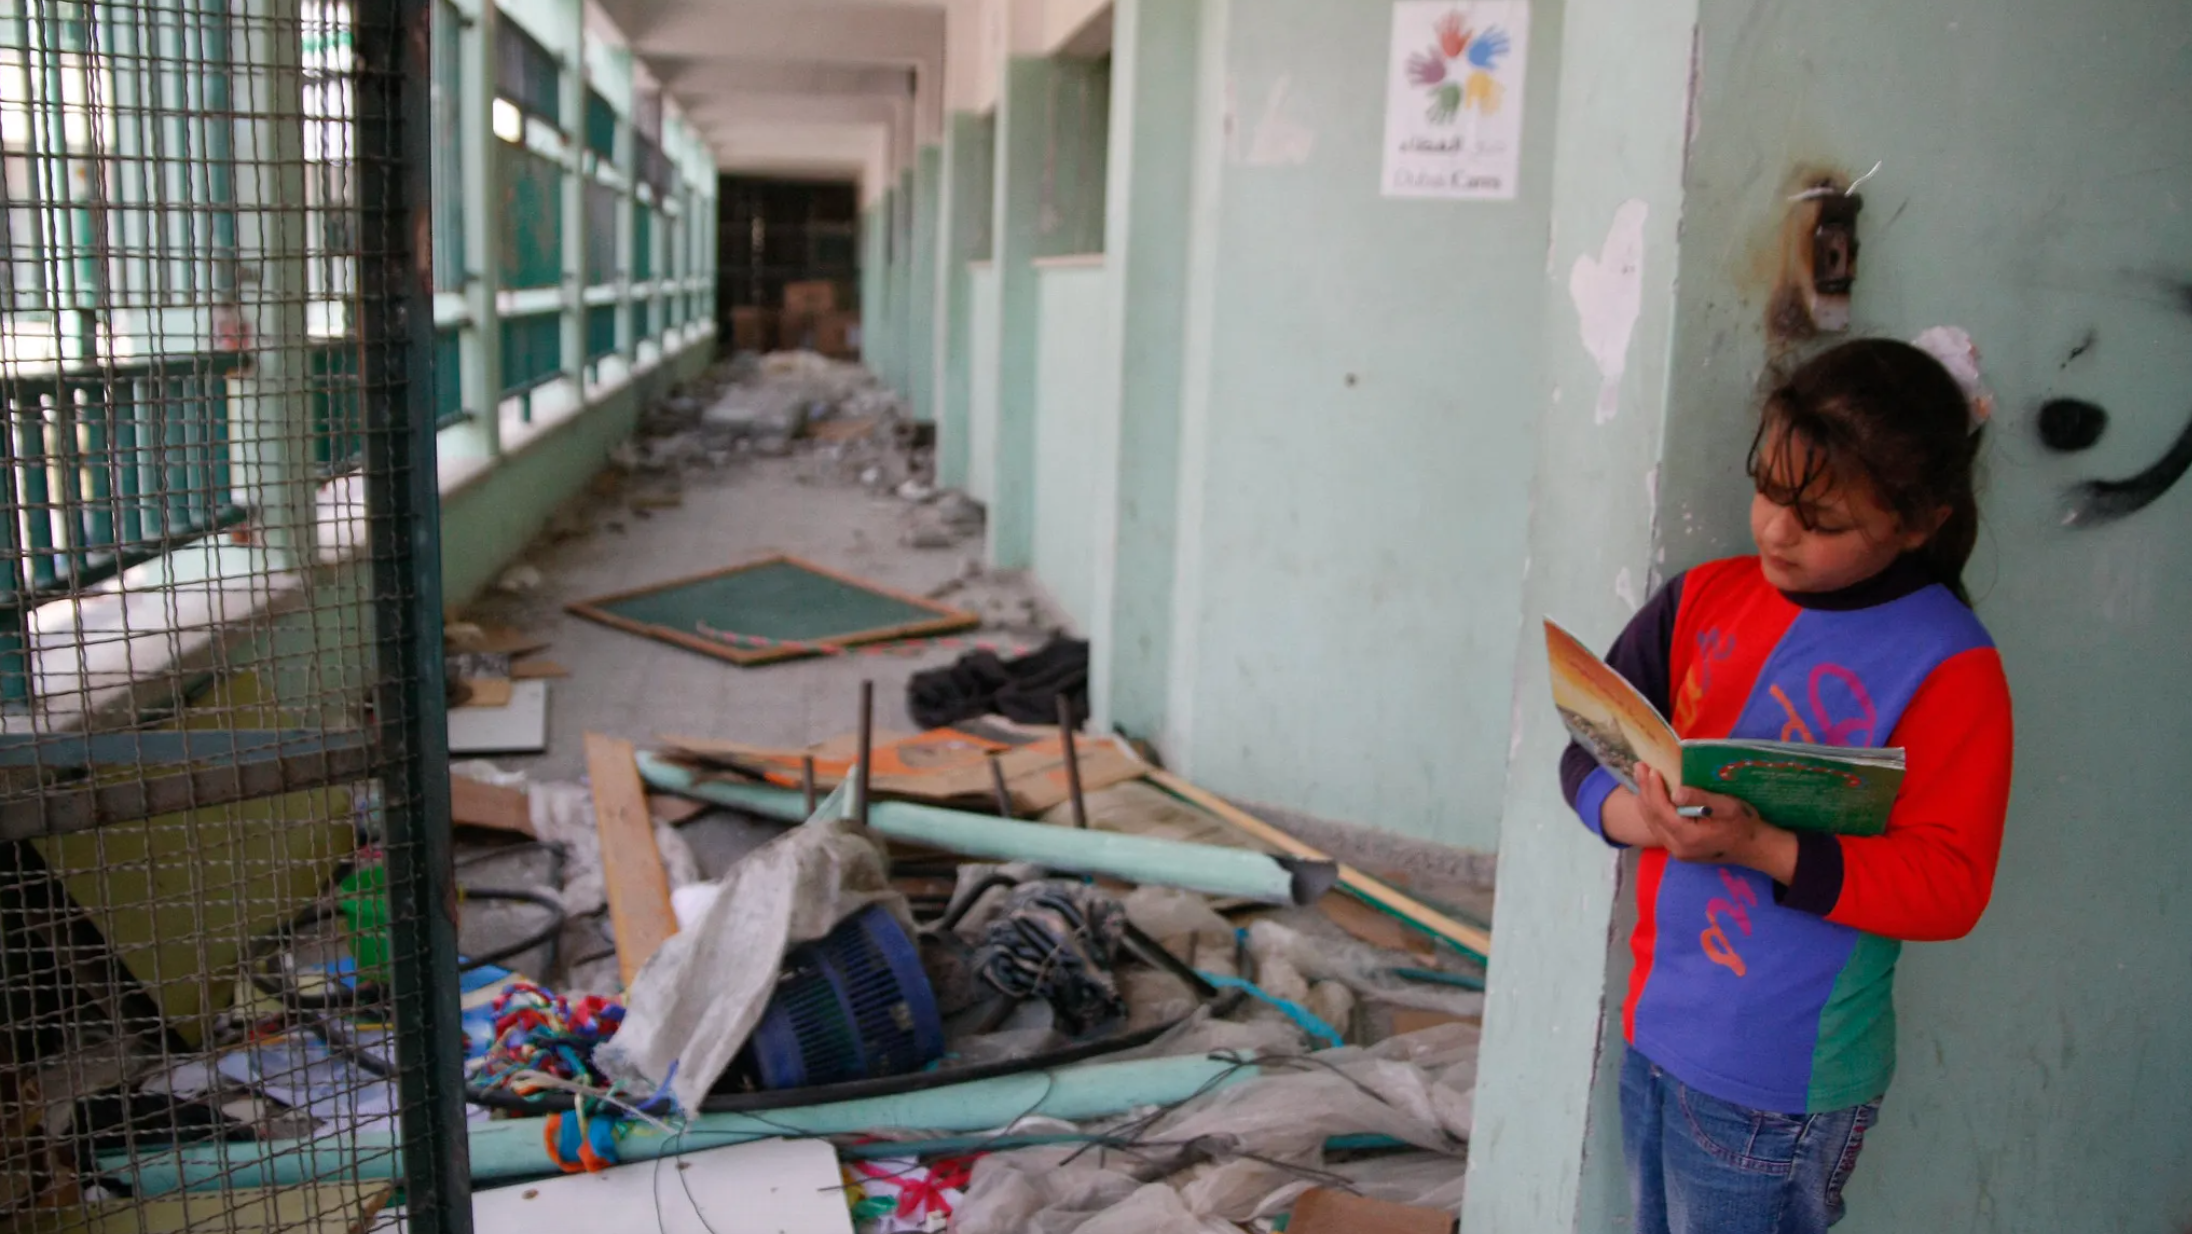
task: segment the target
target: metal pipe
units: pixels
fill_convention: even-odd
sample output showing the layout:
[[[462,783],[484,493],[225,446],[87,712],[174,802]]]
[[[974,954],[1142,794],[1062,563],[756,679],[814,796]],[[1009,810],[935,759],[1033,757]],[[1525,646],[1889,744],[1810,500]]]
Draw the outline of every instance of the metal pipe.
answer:
[[[1004,820],[910,802],[884,801],[872,806],[868,828],[891,839],[990,860],[1034,862],[1052,869],[1277,904],[1308,904],[1332,888],[1338,878],[1333,862],[1273,857],[1253,851],[1096,830],[1083,831],[1044,824]],[[666,791],[794,822],[803,821],[798,793],[768,786],[705,778],[652,752],[640,752],[636,758],[643,780]]]
[[[1003,772],[999,754],[993,751],[986,756],[998,813],[1001,818],[1012,819],[1017,817],[1011,799],[1006,779]]]
[[[865,680],[861,683],[855,791],[853,806],[855,820],[864,828],[868,825],[870,814],[870,767],[872,750],[873,682]]]
[[[1198,1094],[1254,1078],[1254,1064],[1194,1055],[1074,1065],[887,1096],[751,1114],[701,1114],[670,1136],[644,1123],[631,1123],[617,1144],[621,1161],[634,1162],[777,1136],[849,1134],[895,1128],[978,1132],[1038,1115],[1075,1123],[1147,1106],[1172,1105]],[[113,1153],[100,1157],[101,1172],[125,1178],[138,1197],[178,1192],[398,1178],[397,1135],[381,1131],[319,1139],[187,1146],[160,1154]],[[540,1119],[515,1119],[470,1125],[469,1170],[473,1182],[554,1174],[559,1168],[548,1158]]]
[[[1075,720],[1069,695],[1061,692],[1056,699],[1058,717],[1067,777],[1072,818],[1077,829],[1088,830],[1088,821],[1079,768],[1075,731]]]

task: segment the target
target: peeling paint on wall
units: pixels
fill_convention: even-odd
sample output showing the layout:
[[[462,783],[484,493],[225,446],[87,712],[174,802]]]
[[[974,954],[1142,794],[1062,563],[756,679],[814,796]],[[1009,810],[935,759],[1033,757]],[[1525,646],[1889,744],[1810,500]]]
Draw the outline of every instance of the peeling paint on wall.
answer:
[[[1265,167],[1299,165],[1308,162],[1314,146],[1316,131],[1285,115],[1285,103],[1291,87],[1291,76],[1281,75],[1271,85],[1266,95],[1263,111],[1249,139],[1244,161],[1248,166]]]
[[[1619,207],[1598,255],[1579,254],[1570,271],[1569,290],[1579,318],[1581,341],[1602,375],[1595,413],[1596,423],[1605,424],[1619,411],[1619,389],[1634,328],[1642,309],[1643,230],[1648,212],[1647,202],[1633,198]]]
[[[1633,613],[1641,607],[1642,598],[1638,592],[1633,575],[1626,566],[1618,571],[1614,583],[1614,593],[1628,608]]]

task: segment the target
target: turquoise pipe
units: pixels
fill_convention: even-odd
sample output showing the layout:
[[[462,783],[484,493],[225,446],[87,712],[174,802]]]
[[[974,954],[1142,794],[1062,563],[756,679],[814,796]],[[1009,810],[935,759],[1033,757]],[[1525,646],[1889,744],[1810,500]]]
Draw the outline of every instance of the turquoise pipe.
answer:
[[[1170,1104],[1251,1078],[1255,1067],[1198,1055],[1086,1064],[966,1082],[895,1095],[755,1113],[702,1114],[688,1120],[681,1134],[667,1135],[639,1121],[630,1124],[618,1147],[620,1161],[643,1161],[777,1136],[852,1134],[886,1128],[917,1128],[942,1132],[974,1132],[1003,1127],[1032,1114],[1076,1122],[1119,1114],[1139,1107]],[[400,1145],[394,1133],[378,1132],[348,1137],[189,1146],[150,1156],[102,1155],[101,1172],[125,1180],[140,1197],[203,1190],[399,1178]],[[472,1125],[469,1129],[470,1170],[474,1183],[553,1174],[559,1170],[546,1154],[541,1118],[521,1118]]]
[[[1323,895],[1337,882],[1337,868],[1332,862],[1279,858],[1248,850],[1010,820],[908,802],[886,801],[870,805],[869,829],[892,839],[991,861],[1023,861],[1073,873],[1114,878],[1128,883],[1171,886],[1214,896],[1280,904],[1308,904]],[[802,821],[809,815],[801,793],[775,787],[711,779],[653,753],[641,752],[636,758],[642,778],[653,788],[789,821]]]

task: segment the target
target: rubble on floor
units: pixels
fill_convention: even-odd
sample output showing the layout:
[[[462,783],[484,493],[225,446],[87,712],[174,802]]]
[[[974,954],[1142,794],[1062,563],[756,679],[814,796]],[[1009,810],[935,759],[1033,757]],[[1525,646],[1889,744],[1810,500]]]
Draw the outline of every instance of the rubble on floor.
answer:
[[[978,648],[908,688],[922,732],[877,732],[866,692],[840,738],[788,749],[745,740],[734,713],[713,734],[588,733],[584,781],[534,778],[477,758],[452,762],[471,1169],[482,1231],[599,1212],[605,1225],[645,1203],[662,1229],[936,1230],[1049,1234],[1213,1234],[1218,1231],[1451,1230],[1468,1153],[1488,932],[1475,920],[1347,864],[1156,765],[1146,748],[1084,728],[1088,645],[1055,634],[1005,581],[971,569],[934,596],[1017,638]],[[397,1142],[386,1029],[262,989],[200,1060],[140,1086],[139,1097],[248,1105],[254,1119],[228,1143],[144,1144],[97,1157],[100,1176],[147,1197],[217,1185],[344,1185],[383,1197]],[[961,549],[982,531],[978,504],[934,490],[928,446],[892,398],[858,367],[795,354],[727,364],[650,410],[615,466],[553,535],[586,535],[665,507],[683,487],[781,452],[818,483],[862,485]],[[568,674],[523,619],[551,591],[533,565],[448,633],[452,716],[503,711]],[[384,914],[367,861],[334,892],[340,910],[261,967],[309,993],[363,980],[383,961],[361,949]],[[331,1134],[355,1148],[332,1158],[305,1149]],[[652,1184],[672,1157],[685,1187]]]

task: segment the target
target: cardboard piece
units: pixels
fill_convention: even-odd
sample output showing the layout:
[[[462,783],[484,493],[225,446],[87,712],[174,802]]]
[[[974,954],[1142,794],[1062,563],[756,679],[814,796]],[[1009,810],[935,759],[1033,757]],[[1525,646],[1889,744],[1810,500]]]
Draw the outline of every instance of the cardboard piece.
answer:
[[[649,812],[656,821],[674,826],[689,820],[710,809],[707,803],[667,794],[648,794],[647,801]]]
[[[1056,734],[1016,747],[956,729],[940,729],[902,738],[875,738],[870,783],[874,794],[994,812],[994,782],[987,762],[995,752],[1016,815],[1037,815],[1066,801],[1070,792],[1062,740]],[[842,737],[804,750],[782,750],[712,739],[666,736],[661,739],[676,752],[786,788],[801,788],[803,757],[814,757],[817,791],[826,793],[852,772],[856,757]],[[1144,776],[1151,768],[1116,738],[1081,738],[1077,744],[1077,760],[1084,794]]]
[[[451,779],[452,797],[452,821],[456,824],[494,829],[531,837],[536,836],[531,822],[528,796],[524,789],[489,784],[460,775],[453,775]]]
[[[828,280],[807,280],[785,284],[783,296],[783,309],[787,315],[812,316],[832,313],[836,308],[835,284]]]
[[[1453,1213],[1378,1200],[1324,1188],[1312,1188],[1295,1201],[1288,1223],[1288,1234],[1453,1234],[1458,1219]]]
[[[655,837],[631,742],[590,732],[585,735],[588,776],[592,788],[609,909],[622,982],[628,989],[643,963],[677,930],[668,881]]]
[[[448,712],[450,754],[455,755],[478,755],[539,753],[546,749],[547,681],[513,682],[510,702],[504,707],[457,707]]]
[[[444,635],[450,651],[495,654],[516,657],[543,650],[550,645],[549,640],[508,627],[459,625],[449,627]]]
[[[1481,1017],[1466,1017],[1443,1012],[1414,1008],[1395,1008],[1392,1012],[1393,1035],[1404,1035],[1430,1028],[1457,1023],[1481,1023]]]
[[[1429,936],[1343,892],[1333,891],[1318,900],[1317,907],[1327,918],[1357,939],[1388,950],[1403,951],[1427,958],[1435,953],[1435,945]]]
[[[322,1184],[272,1188],[236,1188],[114,1201],[21,1213],[6,1228],[26,1234],[181,1234],[185,1231],[218,1230],[233,1234],[350,1234],[368,1229],[393,1194],[395,1185],[385,1182],[351,1184]]]
[[[465,708],[497,708],[506,707],[511,703],[513,695],[512,681],[507,678],[466,678],[460,682]]]

